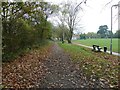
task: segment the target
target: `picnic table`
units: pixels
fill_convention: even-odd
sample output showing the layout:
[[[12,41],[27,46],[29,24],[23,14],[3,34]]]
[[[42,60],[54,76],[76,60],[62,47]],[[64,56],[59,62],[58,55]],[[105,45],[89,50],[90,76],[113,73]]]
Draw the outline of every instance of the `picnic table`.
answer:
[[[101,48],[102,49],[99,45],[93,45],[93,51],[96,51],[101,52]]]

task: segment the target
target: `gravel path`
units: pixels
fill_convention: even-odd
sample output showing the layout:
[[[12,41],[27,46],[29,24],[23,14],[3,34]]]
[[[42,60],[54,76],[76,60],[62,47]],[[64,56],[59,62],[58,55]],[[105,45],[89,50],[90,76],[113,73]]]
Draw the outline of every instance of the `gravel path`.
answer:
[[[45,63],[46,69],[47,67],[47,72],[45,78],[44,78],[42,83],[43,83],[41,87],[44,88],[78,88],[89,87],[88,82],[85,77],[84,77],[79,69],[79,63],[77,64],[73,64],[75,63],[71,62],[69,55],[65,54],[63,50],[59,47],[58,46],[56,43],[52,48],[51,52],[50,57],[46,59]]]

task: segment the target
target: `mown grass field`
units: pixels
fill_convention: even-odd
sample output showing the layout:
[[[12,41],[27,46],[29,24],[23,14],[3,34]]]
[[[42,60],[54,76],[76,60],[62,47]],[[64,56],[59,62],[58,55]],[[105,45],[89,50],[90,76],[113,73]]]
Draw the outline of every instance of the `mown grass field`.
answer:
[[[84,40],[76,40],[72,41],[75,42],[89,46],[92,46],[94,44],[98,45],[103,48],[105,46],[107,46],[108,50],[110,50],[110,39],[88,39]],[[112,45],[113,49],[111,49],[115,52],[119,52],[120,54],[120,51],[118,47],[118,43],[120,40],[120,39],[113,39],[112,41]]]
[[[84,74],[85,74],[87,78],[96,77],[97,79],[102,81],[105,82],[109,83],[110,87],[117,87],[118,83],[118,75],[119,69],[117,68],[120,68],[118,64],[118,57],[113,55],[110,55],[106,53],[100,52],[94,52],[87,48],[82,47],[70,44],[63,44],[59,43],[59,46],[63,48],[65,52],[70,54],[71,57],[73,62],[78,63],[80,68]]]

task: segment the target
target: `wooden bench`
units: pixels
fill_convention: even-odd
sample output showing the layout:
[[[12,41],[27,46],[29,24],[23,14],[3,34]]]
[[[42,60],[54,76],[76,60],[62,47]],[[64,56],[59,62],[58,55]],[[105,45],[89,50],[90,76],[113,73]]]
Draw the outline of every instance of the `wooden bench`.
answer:
[[[97,45],[93,45],[93,51],[96,51],[101,52],[102,47],[101,49],[101,47]],[[97,48],[97,49],[96,50],[96,48]]]

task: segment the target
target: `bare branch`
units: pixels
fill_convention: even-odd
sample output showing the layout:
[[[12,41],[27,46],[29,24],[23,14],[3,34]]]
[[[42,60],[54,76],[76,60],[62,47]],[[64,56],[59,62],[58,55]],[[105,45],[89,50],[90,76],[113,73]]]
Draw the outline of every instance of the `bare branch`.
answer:
[[[108,6],[113,0],[112,0],[108,2],[104,7]]]

